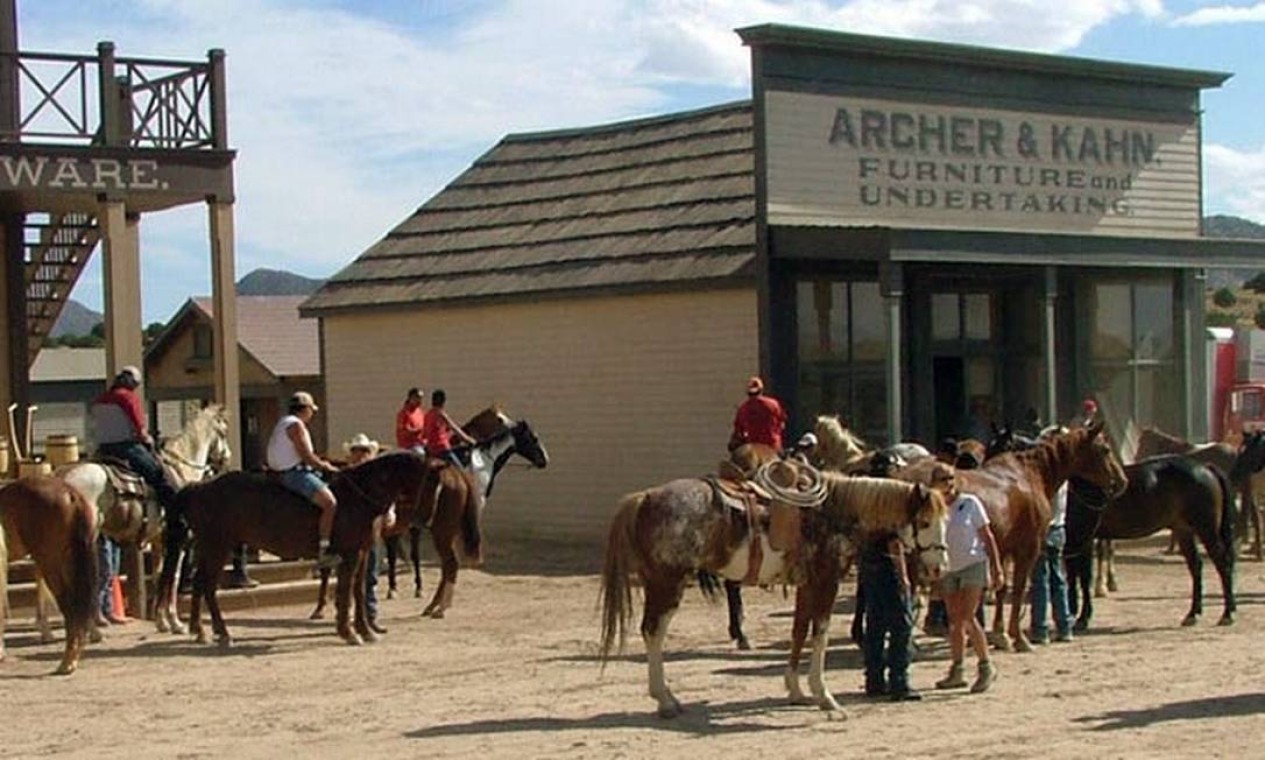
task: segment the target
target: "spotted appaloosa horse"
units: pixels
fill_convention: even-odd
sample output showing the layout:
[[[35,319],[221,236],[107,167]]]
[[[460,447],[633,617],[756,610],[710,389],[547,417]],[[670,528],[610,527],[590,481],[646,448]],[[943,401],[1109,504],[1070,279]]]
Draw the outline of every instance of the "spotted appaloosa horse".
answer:
[[[977,496],[985,506],[1004,566],[1008,560],[1012,563],[1013,575],[1009,596],[1011,606],[1009,625],[1003,628],[1003,605],[997,604],[993,625],[994,643],[1001,648],[1031,651],[1031,645],[1021,627],[1021,616],[1026,604],[1026,593],[1032,570],[1041,551],[1052,512],[1052,500],[1057,490],[1069,477],[1076,476],[1099,487],[1112,496],[1122,493],[1128,482],[1124,470],[1103,433],[1103,422],[1097,421],[1089,426],[1049,437],[1028,451],[1003,453],[988,460],[978,469],[958,471],[959,491]],[[930,466],[920,463],[897,473],[897,477],[914,482],[927,482]],[[998,599],[1006,598],[1004,588],[998,592]]]
[[[837,710],[838,705],[824,684],[824,640],[837,587],[840,555],[846,542],[873,523],[871,515],[885,515],[884,527],[899,526],[911,544],[940,547],[933,563],[940,568],[948,560],[943,551],[944,507],[938,496],[929,490],[889,481],[874,481],[905,494],[921,493],[927,504],[912,517],[905,502],[883,501],[889,509],[867,508],[868,498],[827,484],[850,479],[817,472],[806,464],[790,461],[769,463],[762,471],[777,475],[759,480],[772,487],[775,500],[796,501],[793,488],[804,479],[820,479],[823,503],[818,508],[772,505],[771,525],[787,519],[792,540],[782,546],[772,537],[776,530],[759,530],[749,514],[730,509],[706,479],[682,479],[628,495],[620,502],[609,532],[602,583],[601,659],[606,661],[618,645],[621,650],[633,612],[631,574],[642,578],[644,606],[640,632],[646,645],[650,693],[663,717],[674,717],[683,710],[664,677],[663,645],[671,618],[679,605],[688,578],[702,568],[724,577],[762,583],[786,583],[798,586],[806,621],[811,618],[816,636],[810,686],[822,709]],[[787,682],[792,698],[802,697],[788,673]],[[759,542],[760,551],[752,551],[752,542]]]
[[[5,658],[3,639],[7,612],[8,564],[29,554],[60,608],[65,620],[66,640],[64,656],[55,673],[68,675],[76,670],[97,604],[96,510],[73,488],[54,477],[21,478],[0,489],[0,662]]]

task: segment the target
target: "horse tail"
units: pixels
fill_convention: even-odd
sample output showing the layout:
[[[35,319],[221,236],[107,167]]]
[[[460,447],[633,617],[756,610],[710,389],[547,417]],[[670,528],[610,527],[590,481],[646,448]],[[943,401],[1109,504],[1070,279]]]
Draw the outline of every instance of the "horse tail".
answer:
[[[477,566],[482,563],[482,543],[480,519],[481,507],[476,485],[472,478],[466,477],[465,482],[465,505],[462,513],[461,526],[464,552],[468,561]]]
[[[600,596],[602,615],[600,658],[604,665],[612,651],[616,649],[615,642],[618,637],[618,648],[621,652],[626,642],[626,634],[632,614],[632,593],[629,576],[633,569],[634,553],[634,534],[637,515],[646,496],[646,491],[640,491],[621,498],[610,528],[607,543]]]
[[[1235,536],[1235,529],[1237,514],[1236,496],[1226,473],[1214,465],[1210,465],[1209,469],[1213,471],[1218,481],[1222,496],[1223,509],[1220,524],[1218,528],[1219,537],[1228,563],[1233,564],[1236,555]]]
[[[72,488],[68,488],[67,493],[71,501],[72,515],[66,559],[62,605],[68,636],[85,636],[89,629],[91,619],[97,607],[99,570],[96,548],[97,533],[92,509],[83,497]]]

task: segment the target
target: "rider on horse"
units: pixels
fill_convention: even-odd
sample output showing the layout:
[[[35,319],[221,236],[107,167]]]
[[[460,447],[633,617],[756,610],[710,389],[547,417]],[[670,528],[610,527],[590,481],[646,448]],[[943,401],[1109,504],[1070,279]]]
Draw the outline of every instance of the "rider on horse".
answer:
[[[141,371],[136,367],[128,364],[115,377],[109,389],[94,400],[91,411],[99,454],[122,461],[156,491],[159,503],[165,512],[173,502],[176,490],[166,479],[163,468],[154,452],[154,441],[148,430],[145,413],[136,390],[141,384]]]
[[[333,568],[341,562],[341,558],[329,548],[337,500],[329,486],[318,476],[319,472],[334,473],[339,470],[314,452],[308,425],[318,409],[312,396],[303,390],[291,395],[288,406],[288,414],[278,421],[270,436],[266,452],[268,468],[280,473],[281,484],[312,501],[322,510],[318,524],[319,554],[316,565],[320,568]]]

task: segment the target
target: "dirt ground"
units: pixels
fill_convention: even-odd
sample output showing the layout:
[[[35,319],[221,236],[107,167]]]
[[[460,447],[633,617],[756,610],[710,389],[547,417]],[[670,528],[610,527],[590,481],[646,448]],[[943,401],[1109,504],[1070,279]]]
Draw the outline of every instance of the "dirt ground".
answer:
[[[871,702],[861,698],[861,655],[844,637],[848,618],[837,616],[827,678],[845,708],[847,719],[833,720],[814,708],[787,706],[782,681],[792,603],[779,591],[747,590],[748,626],[755,651],[736,653],[725,640],[725,610],[690,590],[669,636],[668,678],[689,711],[677,720],[659,720],[646,690],[646,671],[639,637],[602,672],[596,660],[598,578],[590,571],[568,573],[565,560],[492,562],[489,571],[462,571],[454,610],[442,621],[420,619],[420,602],[410,597],[384,601],[383,620],[391,632],[379,644],[353,648],[336,639],[331,623],[306,620],[307,606],[275,607],[228,615],[237,642],[227,652],[154,631],[146,622],[113,627],[69,679],[49,676],[59,657],[59,645],[40,645],[24,620],[9,631],[9,660],[0,665],[0,757],[382,757],[527,758],[824,757],[1260,757],[1265,733],[1265,565],[1249,561],[1239,563],[1240,620],[1233,628],[1216,627],[1221,605],[1212,567],[1205,565],[1206,613],[1198,627],[1180,628],[1190,586],[1179,557],[1164,556],[1160,540],[1123,547],[1121,592],[1098,603],[1095,630],[1068,644],[1050,644],[1029,655],[998,653],[999,682],[985,695],[935,693],[930,687],[947,663],[943,640],[920,636],[921,655],[912,668],[912,681],[927,697],[920,703]],[[432,589],[437,571],[430,567],[425,581]],[[594,557],[571,566],[593,566]]]

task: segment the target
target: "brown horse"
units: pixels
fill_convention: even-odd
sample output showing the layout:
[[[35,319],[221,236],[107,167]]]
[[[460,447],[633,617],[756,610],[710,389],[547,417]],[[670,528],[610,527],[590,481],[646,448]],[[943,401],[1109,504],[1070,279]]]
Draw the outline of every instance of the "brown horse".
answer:
[[[1127,485],[1127,477],[1103,432],[1103,422],[1097,421],[1087,427],[1052,436],[1027,451],[1002,453],[989,459],[978,469],[958,471],[960,491],[978,496],[985,507],[1004,565],[1009,560],[1014,568],[1010,592],[1011,612],[1008,626],[1003,630],[1003,605],[997,604],[993,625],[995,644],[1004,649],[1031,651],[1031,645],[1021,627],[1020,622],[1031,572],[1041,551],[1052,512],[1051,502],[1057,489],[1073,475],[1093,484],[1112,496],[1120,494]],[[899,478],[913,482],[927,482],[929,467],[920,463],[896,474]],[[1006,589],[1002,588],[996,598],[1004,600]]]
[[[64,656],[55,673],[68,675],[76,670],[97,606],[96,514],[94,508],[77,491],[55,477],[22,478],[0,489],[0,652],[0,660],[4,659],[3,637],[7,612],[8,562],[31,555],[41,577],[51,591],[65,619],[66,642]]]
[[[431,600],[422,613],[423,617],[443,618],[446,610],[451,607],[458,572],[461,562],[458,556],[458,542],[467,565],[478,566],[482,561],[482,552],[480,523],[481,498],[474,477],[463,468],[438,460],[428,460],[428,479],[423,499],[412,508],[407,505],[397,506],[399,524],[413,523],[425,526],[431,533],[433,544],[440,558],[441,580]]]
[[[825,475],[800,462],[773,462],[760,469],[756,479],[772,492],[776,504],[770,507],[770,528],[761,528],[749,502],[745,511],[734,510],[723,498],[717,484],[703,479],[681,479],[623,497],[611,524],[602,581],[601,657],[604,662],[618,646],[621,651],[633,612],[631,574],[642,579],[644,602],[641,632],[646,647],[650,690],[661,716],[673,717],[683,710],[664,679],[663,646],[669,623],[680,603],[687,580],[699,570],[707,570],[729,579],[755,583],[787,583],[828,595],[832,603],[837,589],[838,559],[845,537],[854,533],[866,510],[858,506],[864,499],[843,497],[838,489],[825,489]],[[821,682],[824,647],[821,661],[815,658],[811,686],[824,710],[839,708]],[[943,520],[939,520],[934,528],[919,532],[919,541],[943,544]],[[815,576],[826,566],[835,583],[822,582]],[[804,610],[817,610],[822,606],[814,596]],[[816,629],[823,637],[829,615]],[[827,501],[818,508],[806,506],[820,499]],[[908,519],[906,510],[900,507],[900,520]],[[777,529],[778,522],[790,528],[783,533]],[[911,486],[895,484],[908,492]]]
[[[1262,543],[1262,529],[1260,512],[1255,502],[1255,495],[1258,489],[1265,488],[1265,471],[1257,470],[1246,471],[1241,466],[1236,473],[1235,466],[1242,451],[1254,443],[1251,436],[1260,437],[1261,433],[1249,434],[1242,449],[1237,449],[1231,445],[1223,442],[1196,444],[1166,433],[1156,428],[1143,428],[1139,436],[1135,462],[1154,456],[1166,454],[1182,455],[1198,462],[1215,465],[1230,476],[1231,482],[1239,497],[1239,514],[1243,524],[1236,527],[1236,532],[1242,536],[1250,526],[1253,537],[1253,554],[1257,560],[1265,559],[1265,547]]]
[[[284,556],[316,557],[318,508],[306,499],[264,475],[232,471],[205,482],[190,485],[180,492],[176,507],[194,532],[196,568],[189,626],[199,642],[207,640],[200,613],[205,599],[217,640],[223,647],[232,643],[217,602],[217,582],[234,547],[243,543]],[[341,558],[336,591],[337,633],[351,645],[378,639],[367,623],[364,608],[365,555],[374,538],[373,523],[393,504],[412,509],[435,493],[436,474],[423,457],[407,451],[382,455],[336,474],[329,485],[338,500],[330,546]],[[162,590],[175,581],[175,568],[164,566],[159,585]],[[356,602],[354,631],[348,619],[352,594]]]

